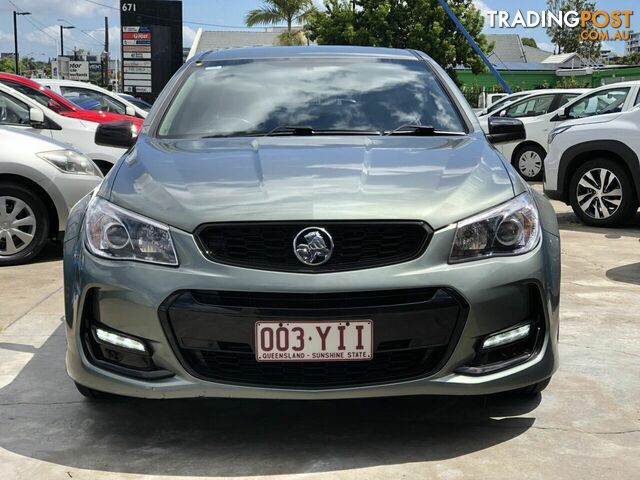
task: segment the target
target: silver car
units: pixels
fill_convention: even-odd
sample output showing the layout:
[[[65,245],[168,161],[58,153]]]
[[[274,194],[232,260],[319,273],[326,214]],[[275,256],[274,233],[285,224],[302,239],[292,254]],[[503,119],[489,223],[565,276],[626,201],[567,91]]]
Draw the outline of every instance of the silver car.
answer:
[[[12,265],[29,262],[35,258],[49,239],[62,239],[69,211],[75,203],[100,184],[102,175],[97,167],[87,156],[60,143],[37,134],[22,132],[14,128],[0,127],[0,212],[0,266]]]
[[[487,138],[465,100],[446,73],[422,52],[390,49],[333,47],[276,47],[207,52],[183,66],[155,103],[137,142],[127,124],[102,125],[95,134],[97,143],[132,146],[95,194],[81,201],[72,211],[64,247],[68,371],[81,393],[92,398],[106,393],[147,398],[214,397],[318,399],[431,394],[483,394],[511,390],[534,394],[544,389],[557,367],[558,311],[560,276],[560,242],[555,214],[546,199],[529,188],[490,143],[524,138],[524,126],[517,119],[493,118]]]

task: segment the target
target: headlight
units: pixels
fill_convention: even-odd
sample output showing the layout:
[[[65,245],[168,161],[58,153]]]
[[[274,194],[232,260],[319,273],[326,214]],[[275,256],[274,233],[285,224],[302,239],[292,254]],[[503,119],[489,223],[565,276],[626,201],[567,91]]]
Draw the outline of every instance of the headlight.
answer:
[[[96,165],[92,161],[90,158],[83,154],[73,150],[57,150],[55,151],[51,151],[38,153],[37,156],[47,161],[64,173],[75,174],[98,176],[102,177],[102,174]]]
[[[85,233],[86,245],[90,252],[97,256],[111,259],[139,261],[174,266],[179,265],[168,226],[154,221],[121,208],[96,195],[89,203],[85,218]]]
[[[497,256],[519,255],[530,251],[537,245],[541,235],[538,212],[533,199],[529,193],[524,193],[505,203],[492,209],[459,222],[456,229],[453,245],[450,255],[449,262],[454,263]]]
[[[552,143],[556,136],[566,131],[571,128],[570,124],[569,126],[561,126],[553,129],[549,132],[548,137],[548,144]]]

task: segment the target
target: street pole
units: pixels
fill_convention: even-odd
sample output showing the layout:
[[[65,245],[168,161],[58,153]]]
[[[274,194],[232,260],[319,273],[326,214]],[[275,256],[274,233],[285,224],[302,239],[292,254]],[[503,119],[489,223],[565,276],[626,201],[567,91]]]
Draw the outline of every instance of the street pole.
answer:
[[[59,25],[60,31],[60,43],[61,51],[60,56],[64,56],[64,30],[73,29],[76,27],[72,25],[66,26],[61,24]],[[58,21],[63,21],[69,23],[67,20],[62,19],[58,19]]]
[[[15,74],[19,76],[19,64],[18,43],[17,20],[17,12],[13,11],[14,34],[15,54],[14,53],[15,66]]]
[[[103,87],[106,88],[108,87],[110,81],[109,76],[109,24],[108,17],[105,16],[104,21],[105,19],[105,37],[104,52],[105,52],[104,56],[103,65]]]
[[[19,66],[18,40],[17,23],[17,16],[31,15],[31,12],[23,12],[13,11],[14,35],[14,41],[15,51],[14,55],[15,63],[15,72],[18,76],[20,71]]]

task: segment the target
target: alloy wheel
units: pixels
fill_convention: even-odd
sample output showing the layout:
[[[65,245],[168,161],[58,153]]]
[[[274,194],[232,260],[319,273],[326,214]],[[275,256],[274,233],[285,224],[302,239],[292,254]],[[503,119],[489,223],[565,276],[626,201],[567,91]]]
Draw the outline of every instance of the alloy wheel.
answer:
[[[36,230],[36,218],[33,211],[29,205],[19,198],[8,196],[0,196],[0,256],[11,256],[20,252],[29,246],[32,242],[34,238]]]
[[[520,156],[518,160],[518,168],[523,176],[526,178],[532,178],[537,176],[540,172],[542,168],[543,159],[536,151],[530,150],[525,150]]]
[[[576,196],[579,207],[588,216],[595,219],[604,219],[609,217],[616,213],[620,206],[622,199],[622,188],[619,178],[611,171],[604,168],[594,168],[584,173],[577,184]]]

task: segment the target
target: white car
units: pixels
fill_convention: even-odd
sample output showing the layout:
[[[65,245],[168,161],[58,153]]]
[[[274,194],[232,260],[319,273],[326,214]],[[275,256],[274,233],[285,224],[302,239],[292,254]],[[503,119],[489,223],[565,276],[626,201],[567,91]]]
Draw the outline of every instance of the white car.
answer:
[[[570,204],[574,212],[583,222],[593,226],[606,227],[618,226],[627,222],[637,211],[640,199],[640,105],[627,112],[596,116],[568,121],[552,130],[549,136],[549,153],[545,161],[546,172],[544,188],[548,197]]]
[[[102,182],[102,174],[96,165],[86,156],[44,136],[0,126],[0,211],[0,267],[28,262],[35,258],[49,239],[62,239],[69,213],[74,204]]]
[[[535,93],[547,91],[545,90],[530,90],[528,91],[521,91],[506,95],[500,98],[494,102],[489,104],[486,108],[480,109],[476,113],[479,119],[482,119],[482,117],[488,116],[499,109],[501,109],[514,102]]]
[[[533,118],[521,118],[525,126],[527,138],[524,142],[512,142],[501,145],[502,154],[514,164],[521,174],[523,173],[518,164],[522,158],[524,166],[528,165],[533,167],[533,171],[522,176],[528,179],[541,179],[544,167],[544,158],[548,150],[547,139],[550,131],[567,120],[604,115],[612,115],[629,110],[638,104],[640,89],[640,81],[631,81],[612,84],[593,89],[572,100],[562,107],[549,113]],[[530,152],[535,152],[540,158],[540,164],[539,169],[537,158]]]
[[[0,125],[10,127],[20,131],[40,134],[50,139],[70,145],[75,149],[85,154],[95,162],[103,172],[107,172],[126,150],[125,148],[115,148],[95,144],[95,132],[98,124],[57,114],[56,112],[43,106],[38,102],[6,85],[0,84]]]
[[[532,181],[541,180],[543,172],[543,161],[547,151],[546,144],[546,136],[549,132],[545,130],[542,136],[538,134],[539,122],[543,122],[546,126],[553,115],[548,112],[554,112],[572,100],[589,91],[585,89],[547,89],[534,92],[493,112],[492,114],[479,118],[483,130],[488,133],[488,118],[495,116],[514,118],[518,118],[524,123],[527,134],[527,139],[515,142],[509,142],[496,146],[526,181]]]
[[[115,93],[96,85],[84,82],[62,79],[35,79],[37,82],[74,103],[74,99],[85,98],[90,98],[97,101],[98,108],[102,111],[137,117],[142,119],[146,118],[148,111],[122,97]]]

